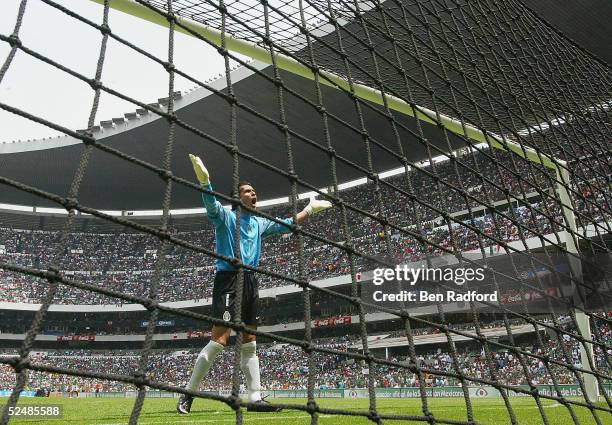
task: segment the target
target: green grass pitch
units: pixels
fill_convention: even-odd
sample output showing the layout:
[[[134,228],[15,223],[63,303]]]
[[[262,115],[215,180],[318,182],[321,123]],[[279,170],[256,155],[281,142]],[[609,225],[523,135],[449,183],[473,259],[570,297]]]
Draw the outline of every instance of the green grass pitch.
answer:
[[[19,404],[62,404],[64,409],[63,418],[53,420],[11,419],[10,423],[44,424],[111,425],[127,424],[134,401],[134,398],[85,398],[79,399],[57,398],[36,399],[32,398],[22,398]],[[235,413],[223,403],[200,399],[195,400],[191,415],[178,415],[175,410],[177,399],[165,398],[147,398],[138,423],[143,425],[182,424],[233,424],[235,420]],[[509,416],[502,399],[472,399],[474,415],[477,422],[484,425],[510,424]],[[287,410],[279,413],[248,413],[244,410],[244,424],[269,425],[279,424],[302,425],[310,424],[309,415],[303,411]],[[461,421],[467,421],[465,403],[461,398],[433,398],[428,400],[432,412],[437,420],[447,419]],[[377,399],[378,412],[388,414],[422,415],[421,402],[417,399]],[[542,418],[534,401],[530,398],[512,398],[511,403],[519,424],[524,425],[534,425],[543,424]],[[552,400],[543,400],[544,410],[549,423],[553,425],[566,425],[575,424],[567,408]],[[352,410],[368,410],[368,399],[328,399],[317,399],[321,407]],[[358,425],[373,424],[368,419],[362,418],[323,414],[319,416],[319,425]],[[580,424],[585,425],[596,424],[595,420],[587,408],[573,407]],[[603,424],[612,424],[612,415],[604,411],[599,411],[598,416]],[[384,421],[388,424],[427,424],[422,421]],[[304,399],[275,399],[276,402],[291,403],[305,403]],[[4,397],[2,404],[7,401]]]

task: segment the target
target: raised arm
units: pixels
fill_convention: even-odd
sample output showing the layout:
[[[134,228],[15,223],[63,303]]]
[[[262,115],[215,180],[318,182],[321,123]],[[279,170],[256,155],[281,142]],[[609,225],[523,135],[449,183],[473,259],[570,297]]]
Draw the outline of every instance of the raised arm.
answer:
[[[304,209],[296,215],[296,220],[297,224],[301,224],[311,216],[330,208],[333,205],[328,201],[318,200],[311,198],[310,202]],[[281,224],[264,218],[262,221],[262,237],[267,237],[276,234],[288,233],[292,230],[290,228]],[[290,225],[294,223],[292,218],[288,218],[281,221]]]
[[[213,194],[203,192],[202,195],[203,202],[207,211],[207,215],[210,220],[216,223],[224,222],[228,213],[217,200]],[[212,187],[210,183],[210,177],[208,171],[199,157],[191,154],[188,155],[192,163],[193,168],[197,178],[201,185],[207,189],[212,191]]]
[[[291,231],[290,227],[284,225],[268,219],[260,217],[258,219],[260,223],[260,230],[262,238],[266,238],[273,235],[277,234],[290,233]],[[286,219],[278,219],[280,220],[288,225],[293,225],[293,218],[288,218]]]

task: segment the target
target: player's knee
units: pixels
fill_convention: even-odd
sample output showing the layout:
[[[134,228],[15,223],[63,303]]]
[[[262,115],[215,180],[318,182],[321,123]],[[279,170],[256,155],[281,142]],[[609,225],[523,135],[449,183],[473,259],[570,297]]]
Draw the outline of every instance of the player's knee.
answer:
[[[211,338],[212,340],[213,341],[224,346],[227,346],[229,342],[230,334],[230,330],[229,328],[218,326],[220,327],[213,326]]]
[[[251,342],[256,341],[256,335],[251,333],[247,332],[242,332],[243,339],[243,343],[247,343]],[[246,328],[248,329],[257,330],[257,325],[255,324],[246,324]]]
[[[244,343],[248,343],[256,341],[256,335],[245,333],[243,333],[243,341]]]
[[[212,340],[213,341],[219,344],[224,346],[224,347],[228,345],[228,341],[229,337],[225,335],[221,335],[217,337],[213,337]]]

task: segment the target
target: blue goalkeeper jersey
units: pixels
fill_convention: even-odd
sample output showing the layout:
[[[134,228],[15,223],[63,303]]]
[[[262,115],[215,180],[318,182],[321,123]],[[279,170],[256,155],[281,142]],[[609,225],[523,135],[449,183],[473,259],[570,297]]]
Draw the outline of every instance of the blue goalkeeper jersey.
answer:
[[[241,231],[240,240],[241,261],[246,265],[257,267],[260,259],[262,239],[275,234],[290,233],[290,228],[266,218],[255,216],[246,211],[242,211],[240,227]],[[202,197],[208,218],[215,226],[216,248],[216,253],[229,257],[235,257],[235,246],[236,216],[235,212],[224,208],[213,195],[203,192]],[[220,271],[233,271],[237,269],[225,260],[217,259],[216,268]],[[293,225],[293,218],[281,220],[286,224]],[[210,183],[206,188],[212,191]]]

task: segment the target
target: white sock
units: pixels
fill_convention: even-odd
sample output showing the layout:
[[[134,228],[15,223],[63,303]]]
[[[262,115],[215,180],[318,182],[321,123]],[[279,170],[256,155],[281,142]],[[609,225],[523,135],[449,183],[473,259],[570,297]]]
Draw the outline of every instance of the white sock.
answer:
[[[249,402],[254,402],[261,399],[260,388],[260,376],[259,361],[256,352],[256,340],[248,343],[242,344],[241,349],[241,369],[244,374],[249,398]]]
[[[202,350],[198,356],[189,382],[186,388],[193,391],[197,391],[203,378],[209,370],[218,354],[224,349],[224,346],[211,340]]]

